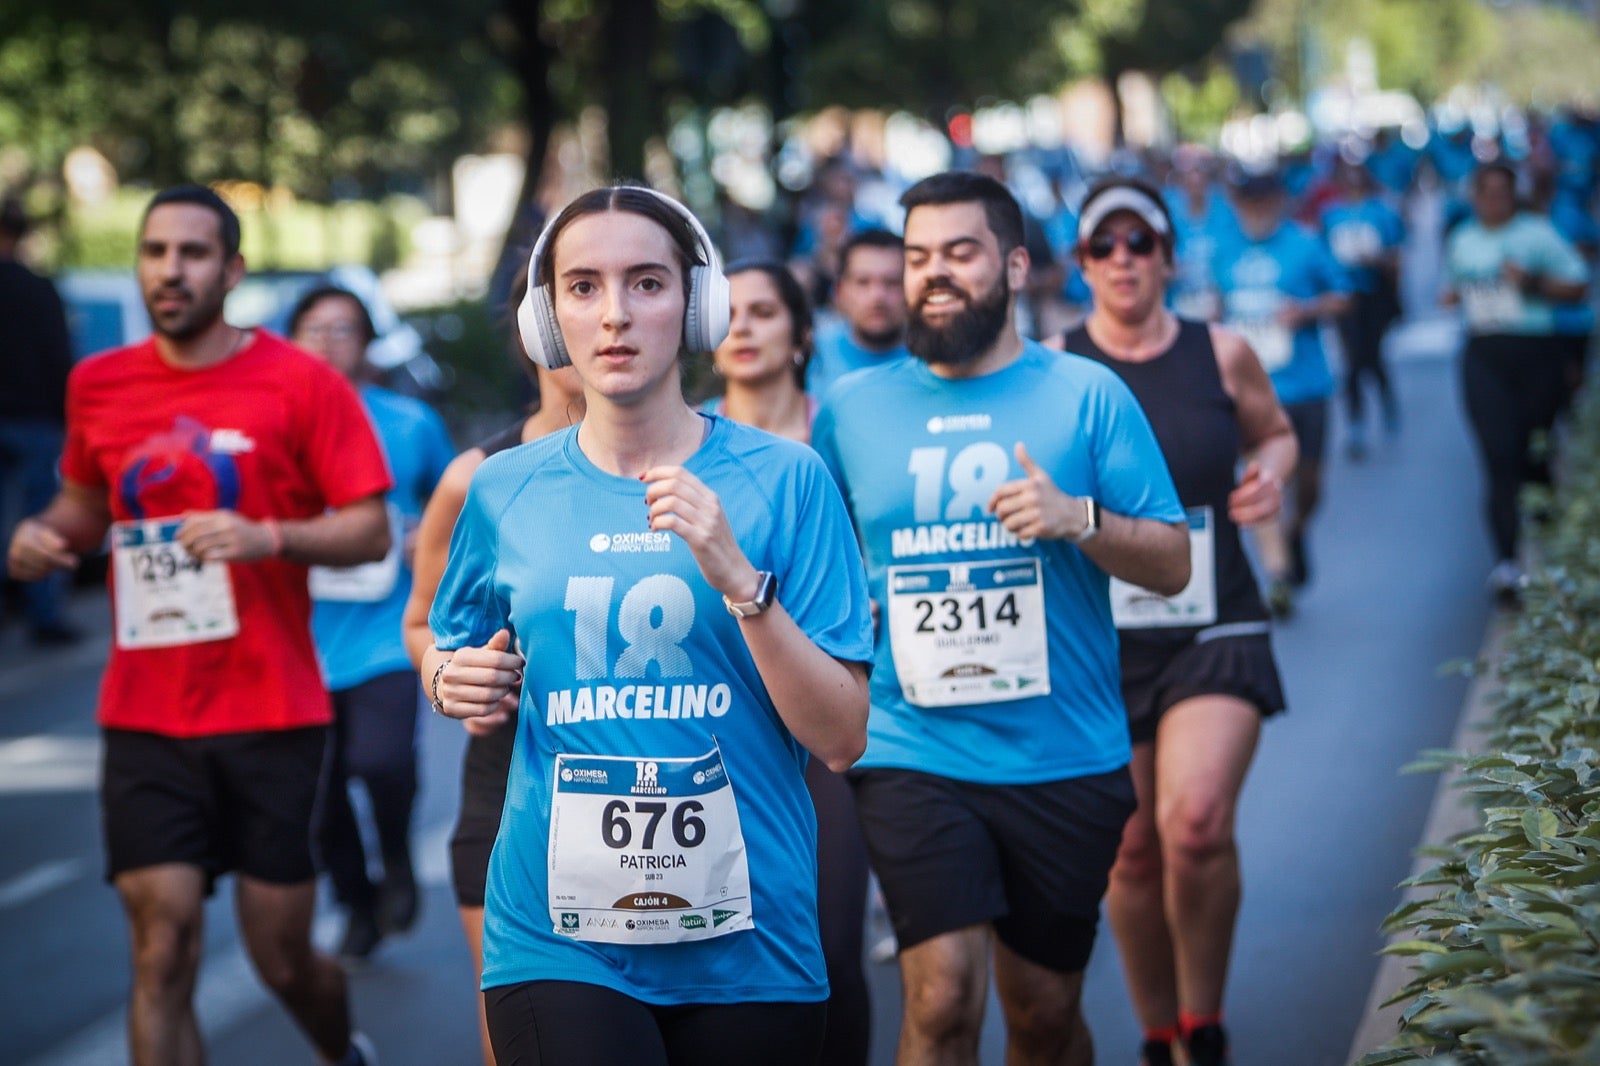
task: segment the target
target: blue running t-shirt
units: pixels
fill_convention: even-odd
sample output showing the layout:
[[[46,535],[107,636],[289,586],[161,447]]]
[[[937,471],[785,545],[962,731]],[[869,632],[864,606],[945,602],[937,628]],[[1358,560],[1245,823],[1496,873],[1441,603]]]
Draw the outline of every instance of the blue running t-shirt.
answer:
[[[1277,317],[1286,301],[1309,301],[1329,292],[1352,292],[1352,280],[1322,241],[1299,223],[1284,221],[1271,235],[1256,241],[1240,231],[1220,250],[1216,260],[1217,281],[1222,293],[1224,323],[1244,335],[1269,373],[1280,402],[1290,404],[1326,399],[1334,390],[1334,380],[1320,340],[1318,323],[1308,322],[1291,331],[1278,324]]]
[[[425,504],[455,453],[441,416],[424,402],[365,383],[358,391],[395,480],[385,499],[391,518],[391,557],[383,563],[350,569],[329,583],[322,568],[313,568],[309,583],[314,596],[312,628],[327,687],[336,693],[388,673],[413,669],[402,639],[401,620],[412,587],[411,569],[404,557],[405,532],[419,521]],[[361,580],[361,574],[376,575],[377,584]],[[340,599],[317,594],[327,589]]]
[[[453,535],[448,563],[430,619],[438,648],[481,646],[501,627],[511,629],[527,661],[504,814],[490,864],[485,919],[483,988],[546,978],[600,985],[653,1004],[822,1000],[828,990],[817,930],[815,817],[802,775],[807,755],[780,719],[734,619],[679,536],[646,528],[645,484],[601,471],[581,452],[576,427],[492,456],[477,471]],[[696,760],[719,751],[747,854],[749,897],[736,908],[642,913],[640,923],[665,921],[671,934],[709,937],[677,943],[609,943],[579,937],[585,913],[552,908],[548,865],[562,790],[593,789],[607,764],[624,768],[627,787],[677,760]],[[776,574],[782,607],[821,649],[840,660],[871,662],[871,624],[865,577],[842,501],[825,468],[809,448],[721,418],[709,418],[708,438],[683,466],[717,494],[737,541],[754,566]],[[625,797],[613,802],[588,845],[600,875],[638,867],[640,891],[661,883],[648,875],[716,829],[705,811],[698,826],[683,804],[652,823]],[[556,778],[558,757],[610,756],[624,763],[581,758]],[[737,931],[714,935],[724,919]]]
[[[859,370],[910,357],[908,350],[902,344],[881,352],[866,349],[856,342],[848,325],[841,322],[822,327],[817,330],[811,359],[806,370],[806,391],[814,397],[823,398],[834,383],[844,376]]]
[[[1063,541],[1021,542],[985,510],[998,485],[1024,476],[1013,450],[1019,440],[1064,493],[1095,498],[1105,509],[1124,516],[1179,523],[1184,517],[1164,459],[1143,412],[1124,383],[1107,368],[1084,358],[1053,352],[1030,340],[1016,363],[973,380],[945,380],[916,359],[855,374],[851,390],[833,390],[814,424],[813,444],[840,484],[866,556],[869,582],[881,612],[866,753],[857,766],[904,768],[982,784],[1040,783],[1110,771],[1128,763],[1130,745],[1120,684],[1117,642],[1108,599],[1108,577],[1078,547]]]

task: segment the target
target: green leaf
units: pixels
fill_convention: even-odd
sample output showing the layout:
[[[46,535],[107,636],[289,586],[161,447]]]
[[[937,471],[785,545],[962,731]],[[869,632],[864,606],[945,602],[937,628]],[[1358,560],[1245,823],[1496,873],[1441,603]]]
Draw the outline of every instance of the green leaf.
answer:
[[[1416,956],[1426,954],[1449,954],[1451,949],[1445,945],[1434,941],[1410,940],[1395,943],[1385,946],[1380,953],[1401,956]]]

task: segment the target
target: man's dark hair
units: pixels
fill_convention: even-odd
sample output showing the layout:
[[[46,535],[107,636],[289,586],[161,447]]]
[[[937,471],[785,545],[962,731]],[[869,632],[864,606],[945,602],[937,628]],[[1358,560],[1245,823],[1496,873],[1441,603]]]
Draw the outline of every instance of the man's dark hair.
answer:
[[[141,219],[140,228],[141,235],[151,213],[158,207],[169,204],[192,204],[209,209],[217,215],[224,260],[230,260],[239,253],[241,241],[241,228],[238,216],[228,204],[213,190],[204,186],[192,184],[184,184],[167,188],[158,193],[148,204]]]
[[[899,202],[909,212],[917,206],[978,202],[983,206],[987,224],[997,239],[1002,257],[1024,244],[1024,223],[1022,211],[1015,198],[1003,184],[989,177],[971,172],[949,171],[926,178],[914,185],[901,196]]]
[[[1511,188],[1514,196],[1517,192],[1518,186],[1518,171],[1511,165],[1501,160],[1495,160],[1479,164],[1472,175],[1471,186],[1475,192],[1480,188],[1484,180],[1493,175],[1503,176]]]
[[[878,228],[868,228],[853,233],[843,243],[839,252],[837,276],[842,278],[847,272],[851,256],[856,249],[863,247],[888,249],[903,253],[904,247],[902,238],[886,230]]]

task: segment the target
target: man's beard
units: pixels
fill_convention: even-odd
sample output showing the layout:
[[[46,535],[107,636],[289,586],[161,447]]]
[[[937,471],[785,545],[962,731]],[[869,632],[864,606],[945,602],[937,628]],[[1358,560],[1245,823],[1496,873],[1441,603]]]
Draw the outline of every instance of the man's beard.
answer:
[[[928,364],[958,366],[973,362],[990,349],[999,337],[1008,320],[1010,293],[1008,278],[1002,273],[992,289],[963,310],[951,316],[943,326],[934,327],[923,320],[921,303],[911,309],[906,329],[905,345],[916,356]],[[967,296],[953,285],[940,285],[925,291],[922,298],[941,289]]]
[[[191,298],[186,308],[168,326],[156,313],[150,300],[146,305],[154,332],[172,341],[185,342],[209,329],[222,315],[226,291],[220,288],[213,290],[204,290],[197,293],[187,289],[182,290]]]
[[[856,332],[860,340],[870,349],[876,351],[885,351],[894,347],[900,343],[905,331],[903,326],[896,325],[885,329],[871,330],[862,329],[858,327]]]

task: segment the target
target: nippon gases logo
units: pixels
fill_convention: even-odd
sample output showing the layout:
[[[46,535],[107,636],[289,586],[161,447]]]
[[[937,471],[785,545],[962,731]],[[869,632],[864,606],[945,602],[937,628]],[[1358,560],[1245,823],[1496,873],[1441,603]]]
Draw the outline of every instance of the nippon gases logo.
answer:
[[[667,552],[671,550],[671,536],[664,532],[631,532],[614,534],[596,533],[589,541],[590,550],[596,554],[617,553]]]
[[[992,425],[991,415],[983,413],[931,417],[926,424],[928,433],[937,435],[942,433],[988,431]]]

